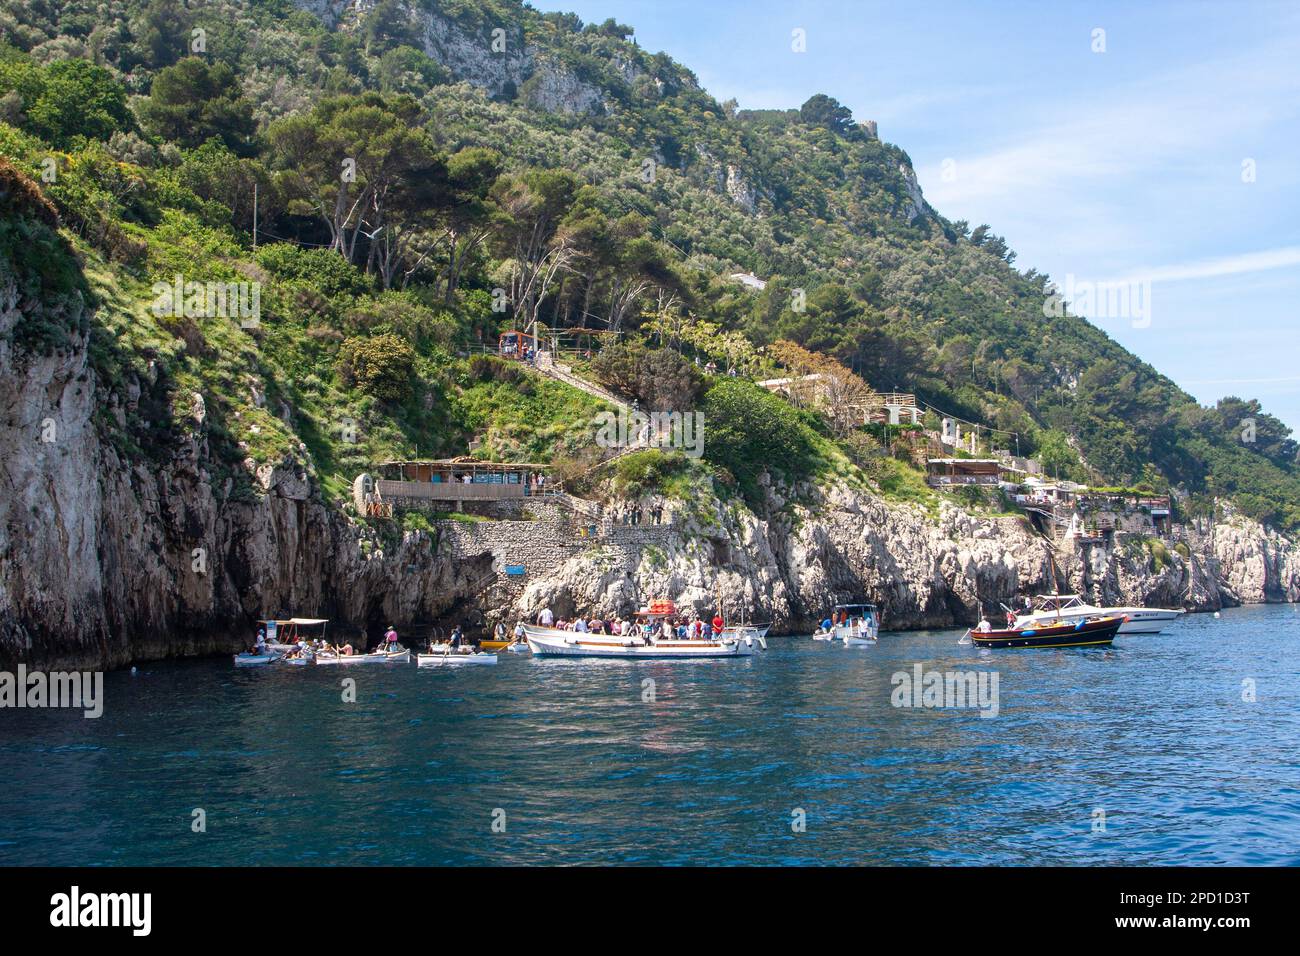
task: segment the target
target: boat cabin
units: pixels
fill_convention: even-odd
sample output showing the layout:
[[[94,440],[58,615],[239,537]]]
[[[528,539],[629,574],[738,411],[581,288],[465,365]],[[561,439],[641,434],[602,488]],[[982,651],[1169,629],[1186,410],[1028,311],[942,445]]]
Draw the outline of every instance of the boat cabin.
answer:
[[[292,618],[278,620],[272,619],[259,622],[265,630],[267,644],[294,644],[301,640],[323,640],[328,619]]]
[[[1057,613],[1085,606],[1085,603],[1080,595],[1074,594],[1054,594],[1050,595],[1041,595],[1036,598],[1035,611]]]
[[[872,604],[836,604],[831,619],[833,624],[855,623],[861,619],[873,623],[878,620],[878,608]]]

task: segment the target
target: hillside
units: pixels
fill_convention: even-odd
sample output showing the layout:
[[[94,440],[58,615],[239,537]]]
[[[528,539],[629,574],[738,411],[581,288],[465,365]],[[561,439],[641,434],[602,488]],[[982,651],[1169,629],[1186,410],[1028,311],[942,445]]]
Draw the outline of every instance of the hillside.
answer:
[[[1205,513],[1216,495],[1233,497],[1247,514],[1289,529],[1299,522],[1295,446],[1281,424],[1251,403],[1227,401],[1209,410],[1081,318],[1044,318],[1047,276],[1015,269],[1014,254],[987,227],[947,221],[921,198],[907,155],[826,96],[789,111],[746,111],[712,100],[685,67],[636,46],[632,27],[538,12],[511,2],[214,2],[191,10],[171,0],[7,2],[0,23],[9,44],[0,75],[5,153],[33,174],[52,149],[61,155],[61,178],[46,189],[88,254],[110,260],[101,277],[122,293],[182,268],[207,281],[263,264],[257,275],[276,279],[263,308],[308,329],[301,342],[279,321],[209,351],[259,365],[270,396],[306,413],[368,421],[368,448],[348,449],[307,442],[325,471],[383,449],[428,455],[451,450],[466,437],[427,424],[455,369],[441,358],[507,324],[589,325],[633,332],[658,308],[738,334],[760,349],[783,337],[832,355],[881,388],[905,388],[964,418],[1003,430],[1059,473],[1114,484],[1175,484],[1188,514]],[[411,406],[379,412],[319,370],[349,333],[390,330],[399,315],[428,391]],[[359,150],[369,124],[408,124],[429,133],[360,160],[392,167],[376,172],[376,208],[345,221],[318,213],[339,196],[315,150]],[[509,322],[490,310],[490,294],[519,245],[504,222],[544,194],[546,247],[531,251],[534,287],[511,301]],[[202,377],[236,408],[242,402],[232,369],[201,360],[176,369],[178,385]],[[343,113],[368,97],[372,116],[344,116],[328,145],[294,121]],[[136,341],[174,353],[178,330],[135,328]],[[254,182],[260,242],[282,239],[302,248],[251,255]],[[230,426],[254,452],[282,430],[270,414],[257,442]],[[757,295],[726,280],[736,270],[768,280]],[[345,245],[355,271],[309,251]],[[119,341],[117,361],[138,360],[139,346]],[[1255,443],[1239,441],[1242,418],[1255,421]],[[367,236],[389,216],[388,244]],[[316,287],[284,298],[293,282]],[[72,108],[85,95],[94,109]]]
[[[983,602],[1049,585],[1049,561],[1004,496],[960,496],[961,511],[929,489],[902,434],[856,420],[850,409],[872,390],[904,392],[969,421],[1063,477],[1176,493],[1175,517],[1189,530],[1173,551],[1155,540],[1061,561],[1073,586],[1119,599],[1206,606],[1300,595],[1288,532],[1300,523],[1294,441],[1257,403],[1232,399],[1208,410],[1081,318],[1044,315],[1048,277],[1014,268],[1014,255],[989,229],[946,220],[922,197],[906,154],[824,94],[788,111],[745,111],[710,99],[687,68],[637,47],[632,29],[498,2],[217,1],[190,8],[171,0],[0,2],[0,81],[0,479],[13,490],[0,507],[0,658],[124,660],[227,646],[232,620],[310,607],[356,625],[433,619],[480,599],[484,581],[526,547],[540,576],[501,592],[496,613],[527,613],[536,601],[621,608],[651,592],[682,595],[703,608],[721,588],[793,628],[830,600],[871,594],[894,625],[939,625],[967,620]],[[367,513],[353,483],[385,461],[465,456],[540,465],[569,496],[495,523],[415,509]],[[703,457],[639,450],[605,466],[595,423],[611,403],[704,415]],[[569,372],[547,375],[495,356],[499,332],[559,330]],[[749,380],[814,373],[850,413],[768,393]],[[668,510],[670,529],[627,529],[629,514]],[[593,514],[614,537],[585,545]]]

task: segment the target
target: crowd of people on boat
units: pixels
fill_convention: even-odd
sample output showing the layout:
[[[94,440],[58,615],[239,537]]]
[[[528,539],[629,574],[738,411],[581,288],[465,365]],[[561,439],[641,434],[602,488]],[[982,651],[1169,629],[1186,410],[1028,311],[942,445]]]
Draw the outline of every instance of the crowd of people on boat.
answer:
[[[316,639],[298,638],[282,656],[287,660],[310,658],[317,656],[352,656],[362,652],[350,641],[339,644],[320,638]],[[401,653],[404,649],[400,643],[395,628],[390,624],[374,652]],[[253,644],[248,653],[259,655],[269,654],[274,648],[268,643],[265,626],[259,626]],[[363,644],[368,643],[363,636]]]
[[[646,640],[712,640],[721,636],[726,624],[720,613],[716,613],[711,620],[706,620],[697,615],[670,615],[638,616],[635,620],[617,617],[607,618],[577,616],[571,619],[556,618],[549,607],[544,607],[537,615],[537,625],[580,633],[636,637]],[[516,628],[516,637],[523,637],[522,621]]]

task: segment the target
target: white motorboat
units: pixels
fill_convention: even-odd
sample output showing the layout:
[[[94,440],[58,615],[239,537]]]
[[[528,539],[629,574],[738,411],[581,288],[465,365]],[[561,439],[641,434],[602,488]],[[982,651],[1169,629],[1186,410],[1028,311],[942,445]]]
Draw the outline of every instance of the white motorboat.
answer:
[[[867,604],[842,604],[836,606],[832,616],[831,639],[842,641],[846,647],[875,645],[878,641],[879,625],[879,614],[875,605]]]
[[[1038,596],[1033,612],[1016,616],[1015,629],[1051,622],[1076,622],[1091,618],[1121,616],[1127,618],[1117,633],[1122,634],[1157,634],[1167,625],[1187,613],[1182,609],[1144,608],[1138,607],[1103,607],[1087,604],[1078,594],[1053,594]]]
[[[417,666],[422,667],[476,665],[489,665],[498,663],[498,654],[478,651],[469,646],[454,648],[447,644],[432,644],[429,653],[417,654]]]
[[[525,625],[529,649],[537,656],[577,656],[611,658],[640,659],[745,657],[755,655],[765,644],[765,638],[758,636],[729,637],[724,634],[717,639],[679,639],[653,635],[646,636],[597,634],[574,632],[541,626]]]
[[[728,625],[724,627],[722,633],[723,637],[740,638],[748,637],[764,639],[771,626],[770,622],[766,624],[748,624]]]

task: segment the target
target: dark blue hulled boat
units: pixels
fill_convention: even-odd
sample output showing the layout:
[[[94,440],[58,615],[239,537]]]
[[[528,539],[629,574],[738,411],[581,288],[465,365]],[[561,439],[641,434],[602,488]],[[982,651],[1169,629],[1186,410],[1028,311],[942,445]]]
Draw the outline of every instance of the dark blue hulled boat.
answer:
[[[1063,621],[1058,624],[1041,623],[1035,626],[1003,630],[980,631],[972,629],[970,637],[975,646],[993,648],[1056,648],[1102,646],[1110,645],[1127,617],[1123,616],[1111,616],[1072,621]]]

